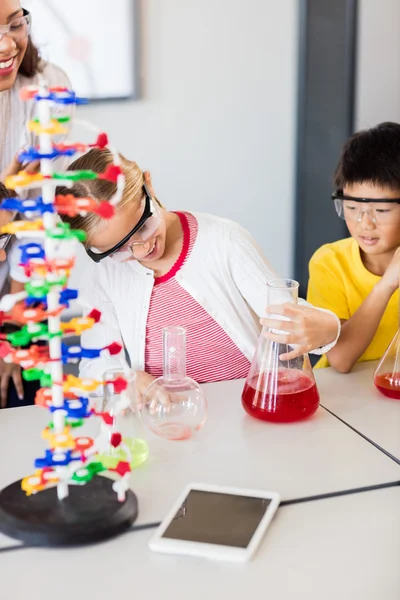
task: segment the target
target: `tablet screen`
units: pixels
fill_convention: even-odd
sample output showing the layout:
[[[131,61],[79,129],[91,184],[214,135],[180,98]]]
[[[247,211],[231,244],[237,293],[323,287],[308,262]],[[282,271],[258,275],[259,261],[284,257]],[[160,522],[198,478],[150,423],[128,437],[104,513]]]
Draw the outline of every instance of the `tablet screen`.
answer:
[[[192,489],[162,536],[164,538],[212,544],[243,548],[247,548],[271,501],[271,498],[260,498],[196,490]]]

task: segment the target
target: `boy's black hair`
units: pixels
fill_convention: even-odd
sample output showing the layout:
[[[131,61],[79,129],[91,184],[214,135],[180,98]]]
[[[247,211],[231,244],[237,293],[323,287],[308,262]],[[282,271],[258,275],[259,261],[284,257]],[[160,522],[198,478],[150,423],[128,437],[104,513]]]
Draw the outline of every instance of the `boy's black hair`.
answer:
[[[333,177],[333,183],[337,190],[342,190],[347,185],[366,182],[383,187],[388,187],[394,190],[400,190],[400,124],[392,122],[384,122],[372,128],[358,132],[351,136],[345,144]]]

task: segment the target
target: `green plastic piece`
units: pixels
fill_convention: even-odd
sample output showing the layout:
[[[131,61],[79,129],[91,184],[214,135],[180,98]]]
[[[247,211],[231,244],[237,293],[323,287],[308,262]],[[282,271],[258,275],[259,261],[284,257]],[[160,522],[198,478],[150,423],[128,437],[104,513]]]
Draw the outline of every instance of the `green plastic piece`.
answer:
[[[86,241],[86,233],[82,230],[71,230],[69,224],[60,224],[54,229],[50,231],[46,231],[46,236],[52,239],[64,239],[66,240],[75,238],[82,242]]]
[[[61,117],[52,117],[52,119],[60,123],[65,123],[70,121],[72,117],[68,116],[63,116]],[[37,118],[33,118],[35,119],[32,119],[34,123],[40,123],[40,120]]]
[[[84,422],[84,419],[79,419],[70,417],[65,419],[65,425],[73,428],[77,428],[82,426]],[[54,428],[54,426],[53,422],[50,422],[47,426],[48,430],[49,428],[50,430]]]
[[[46,282],[42,282],[44,283],[40,285],[34,285],[30,282],[27,282],[24,287],[25,291],[29,294],[28,295],[34,298],[40,298],[48,294],[50,290],[50,284]]]
[[[43,374],[40,378],[40,383],[41,387],[51,387],[52,383],[51,375],[43,372]]]
[[[149,448],[147,443],[145,440],[138,438],[123,438],[123,443],[127,446],[131,453],[131,458],[130,467],[133,469],[138,467],[147,460],[149,453]],[[115,448],[110,447],[109,452],[96,455],[96,457],[103,465],[107,469],[115,469],[120,461],[127,462],[128,457],[125,451],[119,447]]]
[[[94,462],[80,468],[72,477],[72,480],[81,483],[85,483],[90,481],[96,474],[106,470],[100,462]]]
[[[41,378],[45,375],[44,371],[39,369],[33,368],[29,369],[26,369],[22,371],[22,375],[25,380],[28,381],[36,381],[40,380],[41,382]]]
[[[25,325],[21,330],[7,335],[6,338],[14,347],[19,346],[26,346],[31,342],[32,338],[28,331]]]
[[[61,173],[53,173],[52,178],[54,179],[58,179],[74,181],[87,180],[93,180],[98,178],[98,174],[91,170],[79,170],[75,171]]]

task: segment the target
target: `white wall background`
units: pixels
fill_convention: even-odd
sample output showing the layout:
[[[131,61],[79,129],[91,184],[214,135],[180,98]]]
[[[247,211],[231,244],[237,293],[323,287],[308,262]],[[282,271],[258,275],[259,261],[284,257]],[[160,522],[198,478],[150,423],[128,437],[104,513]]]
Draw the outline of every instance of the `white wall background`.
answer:
[[[357,59],[357,80],[355,129],[367,128],[384,121],[393,121],[400,122],[400,0],[359,0]]]
[[[108,132],[114,144],[129,158],[136,160],[141,168],[151,170],[155,191],[167,208],[209,212],[239,221],[253,233],[272,264],[284,276],[292,274],[295,135],[297,92],[297,56],[298,0],[146,0],[141,2],[141,100],[95,104],[79,109],[78,116],[92,121]],[[111,54],[116,40],[107,39]]]

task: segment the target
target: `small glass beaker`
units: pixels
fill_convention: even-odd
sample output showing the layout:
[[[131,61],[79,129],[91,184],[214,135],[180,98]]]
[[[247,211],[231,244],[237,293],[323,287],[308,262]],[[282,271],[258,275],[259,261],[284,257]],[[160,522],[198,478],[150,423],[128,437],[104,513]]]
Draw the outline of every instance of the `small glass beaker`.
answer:
[[[183,327],[170,327],[163,328],[163,375],[152,382],[143,395],[142,406],[143,421],[156,435],[169,440],[183,440],[191,438],[204,424],[207,414],[207,402],[203,391],[197,382],[186,375],[186,331]]]
[[[256,418],[262,420],[276,422],[292,422],[308,418],[315,413],[319,405],[319,395],[310,362],[307,353],[291,360],[281,360],[280,356],[291,351],[294,347],[265,339],[265,328],[263,328],[242,394],[242,404],[247,413]],[[269,306],[278,305],[288,302],[297,304],[299,282],[288,279],[270,280],[267,285],[267,302]]]
[[[103,373],[103,395],[101,411],[109,413],[113,420],[110,430],[110,437],[115,430],[121,433],[123,443],[121,447],[114,447],[110,443],[106,452],[101,455],[102,462],[109,468],[117,465],[118,461],[127,460],[127,455],[123,448],[125,444],[131,456],[130,464],[132,469],[137,467],[148,459],[149,447],[145,439],[140,411],[137,404],[136,391],[136,376],[133,371],[120,368],[113,368]],[[119,393],[119,387],[115,388],[114,383],[122,379],[127,382],[127,389]]]

